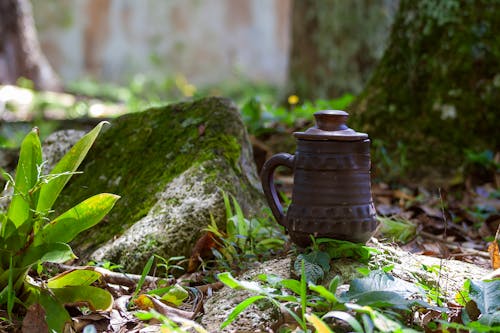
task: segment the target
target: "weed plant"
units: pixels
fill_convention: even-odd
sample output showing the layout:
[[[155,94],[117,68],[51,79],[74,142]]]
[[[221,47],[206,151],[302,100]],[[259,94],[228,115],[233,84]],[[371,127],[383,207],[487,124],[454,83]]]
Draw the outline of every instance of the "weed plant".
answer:
[[[286,312],[294,322],[282,328],[280,332],[332,332],[337,330],[363,333],[368,332],[390,332],[407,333],[421,331],[425,329],[460,329],[470,332],[500,332],[500,279],[488,281],[467,281],[460,293],[460,302],[464,307],[461,312],[460,323],[448,320],[450,311],[447,307],[448,302],[438,287],[424,281],[414,284],[395,277],[390,273],[394,266],[389,264],[379,268],[380,263],[374,265],[371,259],[373,254],[381,255],[378,250],[359,244],[329,239],[313,239],[312,245],[297,255],[292,270],[298,279],[287,279],[267,274],[257,275],[253,281],[239,280],[228,271],[218,274],[218,279],[230,288],[247,290],[253,294],[236,306],[221,325],[222,329],[233,323],[240,314],[254,304],[266,302],[281,312]],[[347,291],[343,291],[341,278],[337,275],[329,281],[325,281],[332,259],[347,257],[355,259],[368,265],[359,271],[365,276],[351,280]],[[440,313],[435,320],[426,322],[424,328],[419,318],[421,313]],[[423,267],[426,271],[439,274],[436,267]]]
[[[223,192],[223,198],[225,206],[227,219],[226,221],[225,230],[220,230],[212,216],[212,222],[205,230],[213,233],[220,242],[219,249],[213,247],[212,251],[215,256],[217,265],[222,269],[229,270],[248,268],[249,263],[264,260],[277,252],[282,251],[286,241],[286,237],[282,229],[277,227],[272,221],[270,212],[267,212],[268,217],[247,219],[244,215],[242,210],[235,198]]]
[[[98,135],[104,123],[100,124],[79,140],[67,154],[60,160],[49,174],[43,174],[44,165],[38,131],[35,129],[26,136],[22,143],[15,177],[0,169],[3,177],[14,190],[7,211],[0,213],[0,307],[6,310],[9,320],[13,320],[14,309],[21,313],[34,304],[40,304],[46,313],[46,321],[50,330],[62,333],[65,323],[71,318],[63,305],[69,303],[84,302],[93,310],[108,310],[112,304],[112,296],[105,290],[90,285],[101,277],[99,273],[92,270],[72,270],[61,274],[46,281],[36,281],[27,274],[33,266],[40,272],[42,263],[47,262],[61,263],[76,258],[68,243],[81,232],[97,224],[111,209],[119,197],[112,194],[102,193],[85,200],[57,217],[52,217],[52,206],[65,185],[74,174]]]

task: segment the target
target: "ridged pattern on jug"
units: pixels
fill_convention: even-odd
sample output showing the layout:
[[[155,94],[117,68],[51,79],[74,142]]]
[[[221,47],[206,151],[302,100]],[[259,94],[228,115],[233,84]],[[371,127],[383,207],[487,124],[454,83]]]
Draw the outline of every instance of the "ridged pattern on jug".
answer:
[[[290,232],[300,234],[310,234],[320,237],[330,237],[355,241],[366,241],[377,227],[376,214],[371,195],[369,140],[353,142],[316,141],[298,140],[298,145],[295,157],[295,172],[292,202],[287,215],[287,224]]]

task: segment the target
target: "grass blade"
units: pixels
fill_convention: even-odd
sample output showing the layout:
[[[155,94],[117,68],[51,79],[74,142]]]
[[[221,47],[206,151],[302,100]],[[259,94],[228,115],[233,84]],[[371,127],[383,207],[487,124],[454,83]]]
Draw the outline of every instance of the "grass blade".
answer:
[[[229,315],[227,319],[222,323],[220,328],[223,329],[235,320],[238,315],[252,304],[261,299],[263,299],[267,297],[262,295],[261,295],[257,295],[246,299],[237,305]]]
[[[131,299],[133,299],[137,296],[143,285],[146,278],[152,267],[154,260],[154,255],[152,255],[148,260],[148,261],[144,267],[142,273],[135,290],[133,294]]]
[[[12,320],[12,311],[14,306],[15,292],[13,282],[13,270],[14,272],[13,265],[13,259],[11,255],[10,258],[9,273],[8,277],[7,296],[7,311],[9,318],[9,320]]]

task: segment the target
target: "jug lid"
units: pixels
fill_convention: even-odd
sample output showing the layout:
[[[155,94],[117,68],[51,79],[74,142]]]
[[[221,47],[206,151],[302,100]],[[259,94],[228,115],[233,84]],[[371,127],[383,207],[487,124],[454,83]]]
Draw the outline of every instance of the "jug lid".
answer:
[[[311,140],[329,140],[352,141],[356,141],[368,138],[368,134],[357,132],[347,126],[346,122],[349,115],[347,112],[338,110],[325,110],[314,113],[316,122],[316,126],[310,128],[303,132],[295,132],[294,136],[300,139]]]

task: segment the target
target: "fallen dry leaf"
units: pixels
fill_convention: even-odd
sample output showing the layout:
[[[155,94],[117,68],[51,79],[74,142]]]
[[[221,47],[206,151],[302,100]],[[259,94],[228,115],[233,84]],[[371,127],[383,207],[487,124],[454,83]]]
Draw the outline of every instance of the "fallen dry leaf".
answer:
[[[400,204],[403,205],[405,201],[414,201],[415,199],[415,197],[413,195],[402,189],[398,189],[393,191],[393,196],[398,199],[399,199]]]
[[[205,260],[213,258],[213,254],[212,249],[220,249],[222,243],[218,236],[208,230],[204,235],[199,238],[192,250],[191,255],[189,260],[187,272],[190,273],[194,272],[196,270],[203,260]]]
[[[154,307],[154,305],[150,297],[144,294],[142,294],[137,297],[137,298],[133,300],[133,302],[139,309],[144,310],[148,310]]]
[[[27,312],[22,324],[22,333],[40,333],[49,332],[48,326],[45,319],[45,311],[41,305],[37,303],[32,305],[28,308]]]
[[[159,313],[164,315],[175,321],[179,321],[179,318],[190,319],[194,318],[195,313],[190,311],[185,311],[168,305],[159,300],[152,296],[143,294],[138,296],[136,300],[134,300],[134,304],[142,310],[154,309]]]
[[[490,255],[492,269],[499,269],[500,267],[500,251],[498,243],[499,242],[495,240],[491,242],[490,243],[488,247],[488,251]]]

